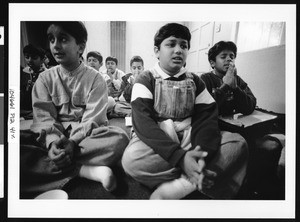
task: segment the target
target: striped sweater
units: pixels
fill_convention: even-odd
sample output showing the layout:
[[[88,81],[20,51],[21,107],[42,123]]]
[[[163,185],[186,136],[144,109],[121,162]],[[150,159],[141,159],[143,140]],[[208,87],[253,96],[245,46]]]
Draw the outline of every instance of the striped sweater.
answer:
[[[156,80],[148,69],[138,76],[133,87],[131,102],[132,108],[132,120],[134,131],[140,139],[174,167],[177,166],[181,158],[185,155],[185,151],[180,147],[180,144],[175,142],[166,135],[159,127],[157,123],[158,121],[156,113],[154,109],[155,82]],[[206,161],[210,160],[214,154],[219,149],[220,141],[220,134],[218,126],[218,112],[216,103],[205,87],[205,85],[196,74],[192,74],[196,87],[196,96],[193,116],[191,126],[192,126],[191,139],[192,146],[200,145],[202,149],[208,152],[208,156],[206,157]],[[186,74],[184,73],[171,77],[166,74],[160,69],[158,72],[162,77],[164,79],[170,79],[176,81],[180,81],[186,78]]]

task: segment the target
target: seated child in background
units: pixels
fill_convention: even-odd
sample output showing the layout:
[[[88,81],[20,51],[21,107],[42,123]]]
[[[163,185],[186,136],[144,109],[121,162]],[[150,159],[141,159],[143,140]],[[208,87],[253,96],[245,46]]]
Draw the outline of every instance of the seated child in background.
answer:
[[[220,134],[218,127],[218,112],[216,103],[205,87],[205,85],[197,75],[187,71],[184,67],[190,46],[191,35],[189,29],[181,24],[169,23],[160,28],[154,38],[154,51],[159,61],[152,70],[146,70],[136,78],[133,88],[131,101],[132,111],[133,134],[130,142],[126,149],[122,158],[122,164],[125,172],[141,183],[155,190],[149,199],[180,199],[197,189],[211,198],[220,199],[229,199],[235,197],[245,177],[248,153],[247,145],[243,139],[238,135],[233,136],[228,132]]]
[[[87,63],[87,65],[93,68],[99,72],[102,75],[100,71],[100,69],[103,63],[103,58],[101,54],[97,51],[89,51],[86,57]],[[114,98],[110,96],[108,96],[108,106],[107,111],[110,112],[116,104]]]
[[[139,56],[133,56],[130,61],[130,67],[131,73],[129,73],[122,77],[122,82],[121,89],[122,93],[119,99],[119,100],[124,102],[125,101],[129,103],[130,103],[131,99],[131,94],[133,85],[135,80],[137,76],[143,72],[144,68],[144,64],[143,59]]]
[[[220,115],[231,115],[235,113],[250,114],[254,111],[256,104],[256,99],[246,82],[243,81],[241,77],[237,75],[237,70],[235,66],[235,61],[237,54],[237,48],[235,44],[231,42],[220,41],[210,48],[208,54],[208,59],[211,66],[213,70],[211,72],[207,73],[201,75],[201,79],[205,82],[207,89],[213,97],[217,103]]]
[[[107,88],[104,78],[94,69],[87,66],[80,60],[86,45],[87,37],[87,32],[83,22],[64,22],[54,21],[48,27],[47,34],[51,51],[56,60],[60,65],[56,66],[41,73],[34,86],[32,94],[33,102],[33,123],[30,128],[34,133],[27,132],[31,140],[26,140],[26,135],[21,138],[21,176],[21,194],[36,194],[54,189],[60,189],[71,179],[77,176],[101,182],[105,190],[112,191],[116,186],[116,181],[110,167],[114,165],[119,161],[128,142],[128,138],[125,132],[120,128],[107,125]]]
[[[58,64],[51,53],[50,49],[46,49],[45,56],[44,65],[45,63],[46,68],[48,68],[48,69],[54,66],[58,65]]]
[[[136,77],[144,70],[144,66],[142,58],[139,56],[133,56],[131,60],[130,61],[130,65],[131,73],[129,73],[123,76],[122,79],[121,87],[119,91],[121,94],[119,97],[119,101],[117,101],[112,112],[109,113],[109,117],[113,118],[114,117],[122,117],[131,116],[131,107],[130,103],[131,99],[132,88]]]
[[[32,99],[31,95],[32,91],[32,88],[40,73],[47,69],[46,68],[44,64],[45,55],[45,51],[42,48],[34,46],[35,45],[29,44],[23,48],[23,53],[25,60],[26,64],[26,68],[21,68],[20,85],[20,113],[21,117],[23,117],[27,119],[32,117]]]
[[[113,97],[115,100],[119,100],[119,96],[120,96],[122,92],[121,91],[122,78],[125,74],[125,73],[117,68],[118,62],[117,58],[112,56],[110,56],[106,58],[105,63],[106,69],[103,73],[104,77],[107,82],[107,83],[109,90],[108,95]]]

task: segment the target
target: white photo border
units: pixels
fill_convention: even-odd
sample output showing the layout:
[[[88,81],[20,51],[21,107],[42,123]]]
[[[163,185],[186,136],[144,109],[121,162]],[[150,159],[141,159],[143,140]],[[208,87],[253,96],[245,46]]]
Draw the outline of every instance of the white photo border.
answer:
[[[201,21],[286,21],[286,91],[286,127],[286,160],[286,199],[282,201],[226,200],[228,201],[210,200],[153,201],[145,200],[19,200],[19,139],[14,140],[8,139],[9,144],[8,151],[8,217],[54,218],[295,218],[295,192],[296,186],[295,181],[295,153],[296,83],[296,5],[290,5],[279,4],[269,5],[242,4],[238,5],[232,4],[34,4],[9,4],[9,88],[19,93],[19,68],[18,63],[20,56],[20,21],[29,21],[65,20],[96,21]],[[19,116],[19,102],[18,93],[16,93],[16,105],[15,116]],[[19,126],[17,122],[16,138],[19,138],[18,130]]]

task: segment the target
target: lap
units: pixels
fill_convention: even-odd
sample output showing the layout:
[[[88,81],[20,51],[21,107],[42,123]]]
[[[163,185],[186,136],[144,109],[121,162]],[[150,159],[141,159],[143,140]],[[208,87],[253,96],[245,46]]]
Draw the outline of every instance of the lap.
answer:
[[[135,166],[132,168],[138,168],[145,171],[152,172],[159,172],[169,170],[173,167],[165,160],[158,154],[154,152],[154,150],[138,138],[138,136],[134,133],[131,140],[126,149],[123,156],[123,162],[125,162],[129,164]]]

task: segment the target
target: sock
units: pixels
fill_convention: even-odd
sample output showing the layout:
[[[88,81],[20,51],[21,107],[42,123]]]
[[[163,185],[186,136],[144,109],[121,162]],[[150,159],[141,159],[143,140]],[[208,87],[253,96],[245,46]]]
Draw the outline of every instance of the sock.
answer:
[[[188,180],[184,177],[180,177],[180,178],[170,181],[163,183],[151,194],[150,199],[181,199],[197,189],[197,185],[193,184]]]
[[[61,190],[49,190],[51,191],[47,191],[41,194],[40,194],[36,197],[33,199],[68,199],[68,195],[65,191]]]
[[[89,166],[83,165],[80,170],[79,175],[81,177],[92,180],[100,182],[107,191],[113,191],[116,187],[116,180],[114,175],[112,171],[109,167],[105,166]]]

